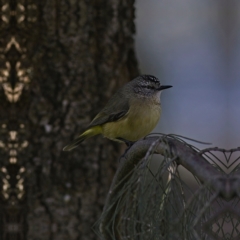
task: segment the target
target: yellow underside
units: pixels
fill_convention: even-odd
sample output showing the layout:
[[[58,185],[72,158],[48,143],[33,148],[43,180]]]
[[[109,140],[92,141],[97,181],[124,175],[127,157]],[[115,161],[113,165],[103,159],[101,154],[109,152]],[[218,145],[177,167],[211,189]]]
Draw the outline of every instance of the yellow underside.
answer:
[[[112,140],[118,141],[117,138],[122,138],[129,141],[136,141],[144,137],[148,134],[154,129],[158,122],[161,114],[161,106],[159,101],[142,101],[138,99],[136,101],[131,103],[131,107],[126,115],[122,118],[117,121],[113,122],[109,122],[102,125],[95,126],[87,130],[81,135],[78,137],[85,139],[93,136],[98,134],[102,134],[103,136],[108,138]]]
[[[145,106],[140,106],[133,108],[135,109],[130,109],[127,115],[121,119],[115,122],[109,122],[103,125],[102,126],[102,134],[106,137],[113,140],[116,140],[116,138],[121,138],[125,139],[129,141],[136,141],[144,137],[148,134],[154,129],[158,122],[160,117],[161,110],[160,105],[155,105],[147,108],[143,107]],[[147,111],[142,111],[145,109]]]

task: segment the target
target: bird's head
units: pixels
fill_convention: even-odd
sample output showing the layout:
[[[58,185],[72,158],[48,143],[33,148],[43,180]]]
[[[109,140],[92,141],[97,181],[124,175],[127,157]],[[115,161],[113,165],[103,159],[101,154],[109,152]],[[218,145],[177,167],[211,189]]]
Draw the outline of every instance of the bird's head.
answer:
[[[173,87],[169,85],[161,85],[159,79],[151,75],[141,75],[133,80],[133,89],[136,94],[139,94],[145,96],[150,96],[160,92],[165,89]]]

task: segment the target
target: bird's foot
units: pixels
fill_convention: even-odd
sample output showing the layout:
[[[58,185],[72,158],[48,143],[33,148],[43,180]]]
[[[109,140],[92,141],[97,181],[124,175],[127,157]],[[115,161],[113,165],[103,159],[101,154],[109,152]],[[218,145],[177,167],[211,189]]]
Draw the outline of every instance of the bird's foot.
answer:
[[[116,138],[121,141],[122,141],[126,144],[128,148],[132,146],[135,142],[133,141],[129,141],[125,139],[121,138]]]
[[[125,158],[125,156],[128,151],[132,146],[132,144],[133,146],[135,142],[126,140],[127,139],[119,138],[118,137],[119,140],[124,142],[127,146],[127,147],[124,153],[123,153],[119,159],[119,161],[123,158]]]

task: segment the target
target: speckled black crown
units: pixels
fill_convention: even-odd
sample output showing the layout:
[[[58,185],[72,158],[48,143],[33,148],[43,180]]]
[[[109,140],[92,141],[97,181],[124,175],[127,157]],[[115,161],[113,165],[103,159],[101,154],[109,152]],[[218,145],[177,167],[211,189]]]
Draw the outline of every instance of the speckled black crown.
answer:
[[[142,78],[147,81],[151,81],[155,83],[159,83],[160,82],[159,79],[154,76],[150,75],[141,75]]]

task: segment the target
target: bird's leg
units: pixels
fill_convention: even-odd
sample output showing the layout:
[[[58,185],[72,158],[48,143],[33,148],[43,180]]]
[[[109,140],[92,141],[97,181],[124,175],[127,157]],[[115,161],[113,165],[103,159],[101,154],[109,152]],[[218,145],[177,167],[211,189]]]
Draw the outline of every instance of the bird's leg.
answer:
[[[124,140],[126,141],[124,141],[128,148],[126,149],[128,149],[136,142],[130,141]]]
[[[127,152],[132,146],[135,142],[126,140],[127,139],[120,138],[116,138],[119,140],[124,142],[127,146],[126,150],[125,151],[122,156],[121,156],[119,160],[124,157],[125,157],[125,156]]]
[[[133,141],[129,141],[125,139],[121,138],[116,138],[119,140],[124,142],[127,146],[129,148],[136,142]]]

